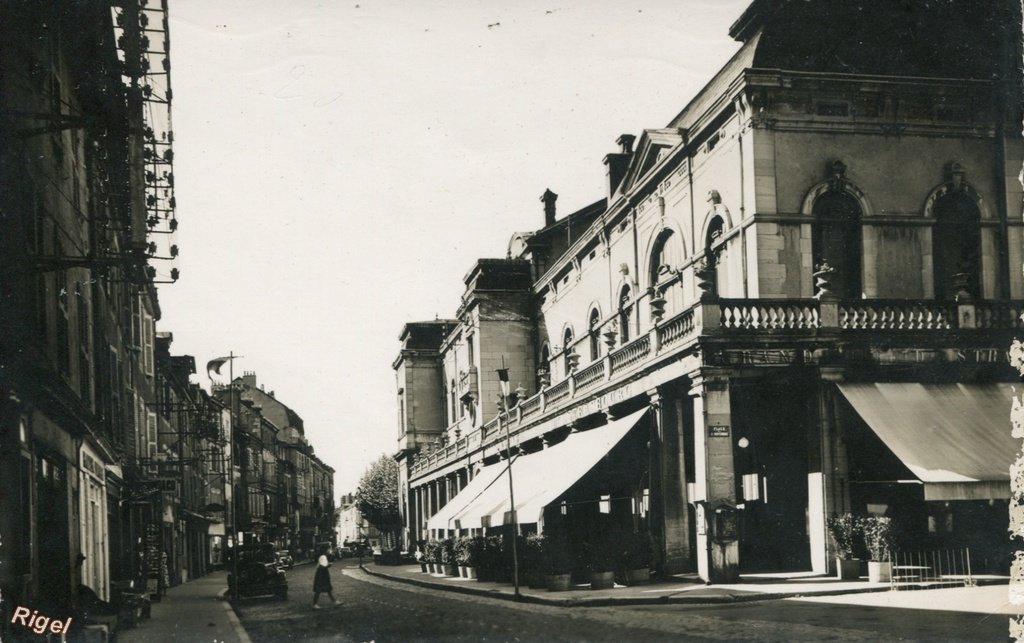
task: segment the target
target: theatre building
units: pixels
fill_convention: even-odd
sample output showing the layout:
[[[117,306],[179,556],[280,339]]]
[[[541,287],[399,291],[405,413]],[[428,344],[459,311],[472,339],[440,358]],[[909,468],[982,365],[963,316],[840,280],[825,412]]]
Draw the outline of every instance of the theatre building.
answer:
[[[723,582],[750,571],[830,571],[835,552],[826,528],[827,517],[845,512],[892,517],[898,550],[968,548],[974,569],[1007,570],[1009,467],[1016,449],[1010,434],[1011,381],[1006,347],[1022,329],[1024,225],[1022,221],[1019,55],[1016,49],[1019,6],[961,1],[909,12],[890,5],[818,2],[752,3],[730,30],[742,47],[667,126],[618,138],[618,149],[604,157],[608,193],[590,206],[560,217],[552,191],[543,195],[543,228],[511,235],[506,259],[480,259],[465,276],[465,293],[452,319],[406,324],[394,365],[397,377],[402,504],[408,546],[424,538],[498,530],[514,521],[530,532],[564,527],[580,545],[610,526],[628,526],[649,533],[661,572],[695,571],[709,582]],[[510,456],[514,475],[515,511],[504,475]],[[512,389],[503,400],[498,371],[506,372]]]

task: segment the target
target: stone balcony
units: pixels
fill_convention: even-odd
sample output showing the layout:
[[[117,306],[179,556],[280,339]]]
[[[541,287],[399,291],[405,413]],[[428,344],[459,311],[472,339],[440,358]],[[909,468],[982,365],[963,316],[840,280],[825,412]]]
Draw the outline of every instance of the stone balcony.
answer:
[[[606,390],[673,357],[688,353],[699,343],[722,347],[756,342],[760,345],[776,344],[796,348],[805,343],[811,360],[820,353],[823,341],[857,342],[899,345],[902,339],[940,351],[961,345],[966,338],[1000,339],[1024,330],[1024,301],[987,301],[962,303],[927,300],[884,300],[822,301],[813,299],[722,299],[697,303],[680,313],[655,324],[648,332],[613,350],[521,402],[506,415],[511,435],[521,434],[537,424],[593,396],[598,390]],[[417,460],[410,473],[416,479],[505,439],[497,417],[458,440]],[[571,350],[583,350],[587,337],[579,339]]]

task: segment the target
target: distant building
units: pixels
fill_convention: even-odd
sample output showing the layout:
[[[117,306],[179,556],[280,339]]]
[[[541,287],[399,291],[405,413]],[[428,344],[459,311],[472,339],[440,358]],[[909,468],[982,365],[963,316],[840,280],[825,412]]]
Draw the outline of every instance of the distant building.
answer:
[[[1013,373],[1005,349],[1022,328],[1024,235],[1018,174],[1022,165],[1019,4],[964,1],[896,8],[888,3],[765,2],[755,0],[730,30],[743,47],[665,127],[619,137],[619,149],[605,157],[607,193],[592,205],[558,218],[555,193],[543,194],[544,227],[512,236],[506,259],[481,259],[469,270],[455,318],[406,324],[396,361],[402,505],[408,546],[420,538],[522,529],[567,532],[580,547],[618,528],[643,532],[654,545],[656,567],[666,573],[693,570],[710,582],[733,581],[741,571],[828,571],[836,553],[826,529],[827,517],[845,512],[891,516],[904,550],[969,547],[975,567],[1006,570],[1009,466],[1016,449],[1007,422]],[[504,476],[510,456],[517,484],[513,513]],[[507,374],[511,395],[501,393],[499,371]]]

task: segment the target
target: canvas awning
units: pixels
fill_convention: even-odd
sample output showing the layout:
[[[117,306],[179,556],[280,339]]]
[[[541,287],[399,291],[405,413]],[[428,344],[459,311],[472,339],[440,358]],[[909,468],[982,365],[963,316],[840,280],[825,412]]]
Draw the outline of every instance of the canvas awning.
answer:
[[[856,411],[892,452],[924,483],[926,500],[961,500],[1009,498],[1009,470],[1019,446],[1010,434],[1010,413],[1013,390],[1009,384],[839,383],[839,389]]]
[[[452,519],[455,514],[463,509],[491,485],[500,474],[505,470],[503,462],[483,468],[468,482],[466,486],[447,502],[441,509],[428,519],[427,526],[428,530],[445,530],[458,528],[453,524]]]
[[[540,522],[544,508],[559,497],[588,472],[635,426],[646,412],[644,409],[600,427],[570,435],[562,442],[537,452],[515,458],[512,463],[512,473],[517,518],[520,523]],[[500,477],[477,498],[454,516],[462,528],[477,528],[510,524],[512,520],[508,479],[506,469],[507,463],[502,463]]]

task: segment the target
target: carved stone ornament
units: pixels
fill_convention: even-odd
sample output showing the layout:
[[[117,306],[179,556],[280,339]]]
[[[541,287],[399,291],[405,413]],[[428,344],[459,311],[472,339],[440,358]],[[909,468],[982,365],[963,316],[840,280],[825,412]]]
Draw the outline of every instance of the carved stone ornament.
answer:
[[[606,329],[602,334],[605,343],[609,350],[613,349],[616,345],[618,332],[617,331],[617,321],[614,320],[607,325]]]
[[[649,301],[651,312],[651,317],[655,323],[659,323],[663,318],[665,314],[667,301],[658,288],[652,288],[650,292],[651,298]]]
[[[708,192],[707,201],[713,205],[720,205],[722,201],[720,194],[717,190],[712,189]]]
[[[827,169],[829,188],[832,191],[840,191],[844,190],[847,181],[846,176],[847,166],[842,161],[837,159],[830,162]]]
[[[702,294],[713,294],[716,271],[714,260],[705,255],[696,265],[694,270],[694,274],[697,280],[696,285]]]
[[[953,161],[948,164],[947,169],[947,180],[950,187],[951,191],[956,192],[963,191],[965,184],[965,172],[963,167],[960,163]]]
[[[832,277],[837,271],[824,260],[816,266],[816,270],[813,275],[815,282],[816,297],[818,300],[836,298],[831,288]]]

